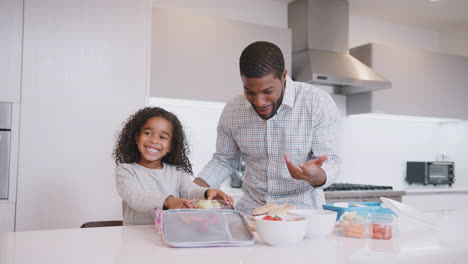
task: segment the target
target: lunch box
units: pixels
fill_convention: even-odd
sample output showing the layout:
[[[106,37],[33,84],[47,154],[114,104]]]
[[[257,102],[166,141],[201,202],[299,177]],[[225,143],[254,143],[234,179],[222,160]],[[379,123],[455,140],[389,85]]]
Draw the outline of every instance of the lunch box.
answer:
[[[255,241],[254,236],[248,225],[246,220],[242,214],[236,210],[222,209],[173,209],[163,211],[156,208],[155,223],[155,228],[161,235],[166,244],[172,247],[205,247],[228,246],[246,246],[253,245]]]

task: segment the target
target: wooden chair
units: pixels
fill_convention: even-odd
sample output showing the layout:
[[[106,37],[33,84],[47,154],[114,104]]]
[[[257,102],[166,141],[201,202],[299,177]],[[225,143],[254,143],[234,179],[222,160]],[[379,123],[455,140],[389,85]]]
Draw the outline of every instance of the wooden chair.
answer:
[[[123,221],[97,221],[93,222],[87,222],[81,225],[80,228],[87,228],[102,227],[117,226],[121,226],[123,225]]]

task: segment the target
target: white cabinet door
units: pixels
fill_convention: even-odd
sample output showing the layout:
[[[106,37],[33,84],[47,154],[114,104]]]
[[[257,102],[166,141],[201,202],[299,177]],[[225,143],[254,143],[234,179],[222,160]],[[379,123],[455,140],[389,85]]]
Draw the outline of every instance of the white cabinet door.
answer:
[[[243,92],[243,88],[239,70],[239,57],[246,46],[255,41],[268,41],[276,44],[282,50],[285,60],[285,66],[289,73],[291,68],[291,30],[286,28],[273,27],[212,16],[201,15],[188,11],[155,8],[153,10],[151,56],[151,79],[150,96],[158,97],[220,102],[225,102],[233,96]]]
[[[13,203],[0,203],[0,232],[13,232],[14,230],[15,210],[15,204]]]
[[[451,211],[455,210],[468,209],[468,194],[434,194],[432,195],[409,195],[403,196],[403,203],[407,205],[418,209],[424,211]]]
[[[26,1],[24,31],[23,66],[21,96],[21,128],[19,153],[16,220],[15,227],[17,231],[65,228],[76,228],[85,222],[121,219],[121,200],[115,189],[114,163],[111,155],[115,140],[114,136],[128,116],[144,106],[147,87],[150,13],[148,0],[121,1],[107,0],[80,1],[72,0],[50,0],[44,1]]]
[[[0,45],[0,102],[19,102],[20,98],[21,65],[22,35],[23,11],[23,0],[2,0],[0,3],[0,34],[1,38]]]
[[[466,87],[467,79],[468,57],[433,52],[416,49],[395,47],[386,45],[372,43],[350,49],[351,54],[392,82],[392,88],[373,92],[354,94],[347,97],[348,114],[370,113],[384,113],[389,114],[445,118],[468,119],[468,112],[465,101],[468,97],[468,91]]]

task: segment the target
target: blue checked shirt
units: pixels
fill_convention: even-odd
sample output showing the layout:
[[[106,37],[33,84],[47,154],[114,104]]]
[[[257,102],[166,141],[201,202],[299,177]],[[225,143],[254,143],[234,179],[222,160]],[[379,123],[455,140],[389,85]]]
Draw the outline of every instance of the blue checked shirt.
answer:
[[[228,101],[218,122],[216,152],[198,176],[207,182],[212,188],[218,188],[234,169],[238,169],[241,152],[246,164],[245,173],[243,179],[243,196],[236,205],[236,209],[249,216],[255,208],[267,203],[292,204],[302,208],[320,208],[325,201],[322,189],[332,184],[339,175],[341,162],[337,148],[337,118],[338,114],[336,104],[329,94],[310,84],[293,81],[288,75],[283,101],[276,114],[268,120],[261,119],[242,93]],[[323,163],[322,168],[325,172],[327,179],[325,184],[319,187],[313,187],[307,181],[293,179],[288,171],[284,158],[284,154],[289,154],[295,165],[317,158],[323,155],[328,155],[328,160]]]

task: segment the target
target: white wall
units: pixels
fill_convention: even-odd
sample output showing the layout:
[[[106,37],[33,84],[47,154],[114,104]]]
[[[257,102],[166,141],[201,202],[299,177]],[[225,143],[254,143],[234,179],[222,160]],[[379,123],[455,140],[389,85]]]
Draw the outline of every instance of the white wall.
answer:
[[[87,0],[83,1],[65,0],[26,0],[24,14],[24,35],[23,78],[21,102],[21,120],[17,202],[16,231],[79,227],[83,222],[104,220],[121,219],[120,200],[116,192],[114,177],[114,163],[111,157],[116,131],[120,129],[122,123],[131,113],[144,106],[147,89],[151,3],[146,0]]]
[[[448,53],[459,55],[468,56],[468,23],[465,23],[453,28],[447,30],[441,33],[441,50]]]
[[[468,150],[466,146],[468,146],[468,122],[464,122],[462,123],[446,123],[441,126],[441,132],[439,136],[441,148],[440,149],[442,152],[447,154],[447,159],[455,161],[455,174],[456,186],[461,186],[468,187]]]

